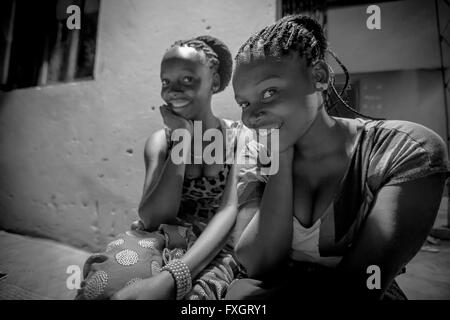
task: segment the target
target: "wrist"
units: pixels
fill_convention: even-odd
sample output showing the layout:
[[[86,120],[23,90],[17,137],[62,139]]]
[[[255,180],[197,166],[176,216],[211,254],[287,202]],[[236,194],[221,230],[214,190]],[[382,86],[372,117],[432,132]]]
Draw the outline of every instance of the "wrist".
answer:
[[[165,283],[167,283],[169,291],[170,291],[171,295],[170,299],[176,299],[176,285],[175,280],[171,273],[169,271],[165,270],[163,270],[162,272],[161,270],[161,275],[164,279]]]
[[[176,300],[181,300],[191,291],[192,287],[192,281],[190,271],[186,264],[180,259],[173,259],[163,267],[161,271],[165,271],[169,272],[173,279],[175,289],[176,293]]]

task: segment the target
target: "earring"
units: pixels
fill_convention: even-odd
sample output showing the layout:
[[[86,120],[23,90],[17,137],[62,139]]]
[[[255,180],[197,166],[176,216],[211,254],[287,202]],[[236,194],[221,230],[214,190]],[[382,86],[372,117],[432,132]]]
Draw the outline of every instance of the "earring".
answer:
[[[323,83],[317,82],[316,85],[316,89],[324,91],[328,89],[328,85],[327,83]]]

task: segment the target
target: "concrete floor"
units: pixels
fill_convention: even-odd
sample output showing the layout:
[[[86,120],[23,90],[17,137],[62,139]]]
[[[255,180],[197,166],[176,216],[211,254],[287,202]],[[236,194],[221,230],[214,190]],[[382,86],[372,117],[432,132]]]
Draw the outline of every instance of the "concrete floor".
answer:
[[[66,282],[69,276],[66,269],[71,265],[76,265],[81,268],[90,253],[52,241],[27,237],[0,231],[0,273],[8,275],[0,279],[0,300],[5,299],[73,299],[76,290],[68,289]],[[431,249],[436,249],[440,252],[420,251],[407,266],[406,274],[400,275],[397,280],[409,299],[441,299],[450,300],[450,241],[441,241],[440,245],[431,245]],[[447,202],[445,198],[442,204],[435,226],[443,226],[446,222]]]
[[[404,291],[409,299],[419,299],[428,300],[432,299],[445,300],[450,300],[450,241],[444,241],[437,247],[440,251],[436,253],[420,251],[406,267],[406,273],[397,277],[398,284]]]
[[[53,241],[28,237],[0,231],[0,246],[1,250],[0,269],[0,273],[8,275],[0,280],[0,300],[35,300],[60,299],[64,300],[73,299],[76,294],[76,290],[72,290],[67,287],[66,282],[70,274],[67,273],[67,268],[72,265],[78,265],[82,271],[83,265],[90,253],[67,246]]]
[[[441,299],[450,300],[450,241],[441,241],[439,245],[433,245],[427,242],[425,245],[430,248],[439,250],[439,252],[430,252],[423,250],[419,251],[406,267],[406,273],[397,277],[397,280],[400,286],[405,292],[409,299]],[[439,212],[434,225],[436,227],[441,227],[447,224],[447,211],[448,199],[444,197],[441,204]]]

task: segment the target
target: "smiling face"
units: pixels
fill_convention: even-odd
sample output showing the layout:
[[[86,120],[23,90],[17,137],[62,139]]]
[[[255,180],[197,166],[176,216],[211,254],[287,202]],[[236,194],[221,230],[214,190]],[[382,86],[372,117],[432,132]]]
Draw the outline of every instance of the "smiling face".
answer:
[[[278,150],[282,151],[296,142],[308,129],[317,115],[317,103],[312,103],[311,98],[316,96],[311,73],[311,68],[306,67],[306,62],[297,55],[291,55],[278,59],[266,58],[251,62],[239,64],[236,69],[233,79],[233,86],[237,103],[242,107],[242,120],[247,127],[255,129],[268,129],[279,128],[280,145]]]
[[[211,98],[213,91],[213,81],[215,72],[210,67],[204,53],[191,47],[183,46],[175,46],[168,50],[164,56],[161,65],[161,71],[160,75],[162,84],[161,95],[162,99],[171,107],[173,111],[187,119],[195,120],[199,114],[205,111],[205,108],[210,108]]]

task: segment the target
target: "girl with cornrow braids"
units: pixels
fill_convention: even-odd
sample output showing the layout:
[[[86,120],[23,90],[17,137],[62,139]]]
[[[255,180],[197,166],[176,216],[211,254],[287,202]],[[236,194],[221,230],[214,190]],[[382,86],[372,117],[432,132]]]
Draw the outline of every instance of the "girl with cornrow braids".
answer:
[[[188,40],[175,42],[166,52],[162,60],[160,72],[161,84],[161,97],[167,103],[159,108],[166,128],[156,132],[147,140],[144,153],[146,172],[143,194],[139,209],[140,220],[133,224],[132,230],[111,244],[117,250],[128,249],[117,253],[144,252],[146,258],[126,261],[124,269],[114,273],[130,277],[130,272],[137,274],[150,274],[149,254],[158,256],[151,263],[151,277],[132,281],[111,297],[115,299],[223,299],[228,286],[238,274],[240,269],[234,258],[234,252],[228,236],[235,222],[237,211],[236,176],[233,164],[226,160],[234,154],[233,146],[241,126],[241,122],[218,118],[213,114],[211,106],[212,96],[224,90],[231,80],[232,58],[226,45],[219,40],[210,36],[201,36]],[[194,147],[194,120],[201,124],[202,134],[209,129],[222,130],[224,157],[221,162],[212,164],[196,157]],[[187,152],[183,151],[185,161],[176,164],[171,157],[172,148],[177,144],[171,140],[172,132],[181,128],[189,133],[190,142],[183,140],[191,149]],[[95,258],[89,269],[96,270],[101,268],[101,263],[97,267]],[[202,151],[210,143],[202,145]],[[165,246],[162,257],[160,251]],[[107,258],[97,259],[101,262]],[[163,268],[172,265],[171,269]],[[126,248],[131,243],[132,248]]]
[[[327,112],[331,107],[329,95],[340,95],[335,89],[332,71],[324,59],[327,52],[327,43],[320,25],[309,17],[296,15],[286,17],[259,31],[243,44],[237,53],[235,69],[232,82],[237,103],[242,109],[242,121],[249,129],[279,129],[279,169],[275,175],[263,175],[257,160],[266,147],[255,140],[247,144],[244,154],[248,158],[253,158],[255,165],[241,165],[238,176],[238,222],[236,226],[239,234],[235,250],[238,260],[246,270],[249,278],[235,281],[228,290],[227,299],[289,298],[398,299],[406,299],[394,279],[420,248],[432,226],[438,210],[449,166],[445,144],[439,136],[429,129],[411,122],[375,119],[359,114],[357,119],[332,117]]]

